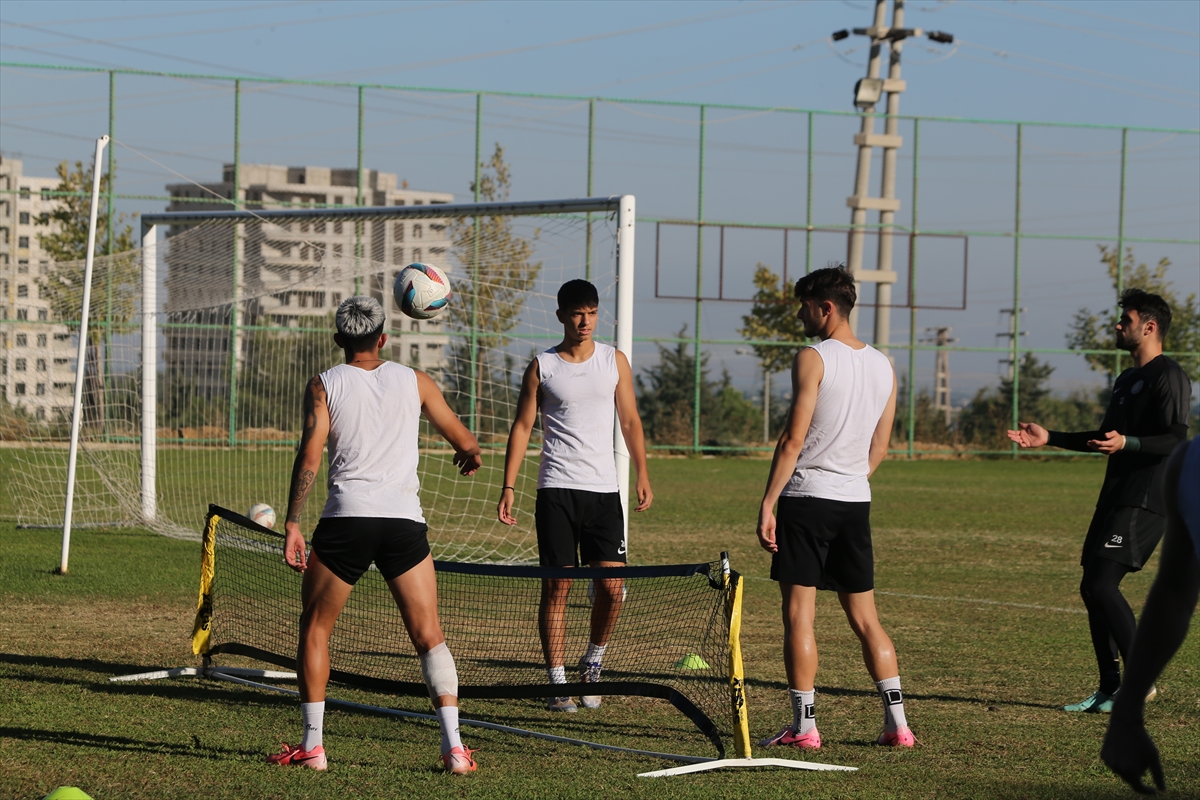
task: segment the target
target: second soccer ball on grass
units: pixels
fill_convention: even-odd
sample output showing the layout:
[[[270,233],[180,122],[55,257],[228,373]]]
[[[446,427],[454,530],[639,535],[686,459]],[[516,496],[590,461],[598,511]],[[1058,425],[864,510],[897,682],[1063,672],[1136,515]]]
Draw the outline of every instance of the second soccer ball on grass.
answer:
[[[451,295],[449,280],[441,269],[433,265],[413,262],[400,271],[395,280],[393,292],[396,303],[403,313],[415,319],[430,319],[439,314],[447,305]]]

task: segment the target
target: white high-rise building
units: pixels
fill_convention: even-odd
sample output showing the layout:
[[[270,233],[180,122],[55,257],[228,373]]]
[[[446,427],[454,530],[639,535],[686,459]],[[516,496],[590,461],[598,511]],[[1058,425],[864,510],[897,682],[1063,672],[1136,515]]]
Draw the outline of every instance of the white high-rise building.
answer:
[[[238,248],[241,273],[240,294],[257,298],[241,304],[239,324],[306,328],[331,314],[342,300],[357,292],[374,296],[384,306],[392,336],[389,345],[392,360],[436,373],[446,365],[448,339],[441,319],[418,321],[402,315],[391,295],[396,272],[414,260],[441,264],[450,244],[445,220],[437,219],[374,222],[361,231],[351,222],[328,221],[245,224]],[[251,164],[240,166],[238,192],[243,208],[266,209],[356,205],[357,191],[356,170]],[[180,328],[168,334],[164,356],[168,370],[194,377],[199,393],[212,398],[228,392],[229,352],[228,301],[222,308],[214,308],[211,320],[190,319],[215,325],[207,330]],[[173,243],[167,258],[167,312],[197,307],[196,296],[210,286],[214,296],[229,297],[232,290],[234,265],[205,262]],[[363,176],[365,206],[443,204],[454,200],[451,193],[413,190],[399,184],[395,174],[366,170]],[[233,199],[233,165],[226,165],[221,183],[168,185],[172,211],[228,210],[234,206],[202,201],[215,196]],[[336,265],[353,259],[356,253],[375,264],[386,263],[389,267],[356,277],[356,269]],[[231,225],[226,243],[206,243],[214,252],[233,253],[235,231]],[[245,341],[238,337],[239,360],[244,357]]]
[[[57,202],[50,193],[56,190],[60,182],[59,177],[40,177],[24,175],[22,161],[0,156],[0,231],[0,392],[9,403],[21,408],[37,420],[52,421],[69,420],[74,389],[75,353],[67,326],[55,320],[50,302],[42,296],[41,283],[52,270],[51,258],[41,249],[39,235],[56,232],[55,222],[38,226],[37,220],[55,209]]]

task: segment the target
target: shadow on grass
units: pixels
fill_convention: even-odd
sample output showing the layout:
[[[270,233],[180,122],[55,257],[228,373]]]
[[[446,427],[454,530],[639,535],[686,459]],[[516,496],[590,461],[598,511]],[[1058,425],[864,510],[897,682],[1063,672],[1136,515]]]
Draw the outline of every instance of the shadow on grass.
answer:
[[[192,744],[150,741],[117,736],[110,736],[71,731],[55,731],[32,728],[0,727],[0,738],[97,748],[115,751],[162,754],[206,759],[227,758],[261,758],[261,753],[251,750],[223,748],[203,745],[195,736]]]
[[[128,663],[108,662],[95,659],[82,659],[26,655],[10,653],[0,653],[0,665],[6,664],[54,669],[74,669],[112,675],[128,674],[149,671],[145,665]],[[161,667],[152,667],[151,669],[161,669]]]
[[[905,691],[904,696],[906,700],[921,701],[935,701],[976,705],[998,705],[1050,710],[1059,710],[1061,705],[1015,701],[1008,698],[1001,703],[996,698],[968,697],[954,695],[913,693]],[[837,687],[823,687],[818,684],[817,688],[818,694],[842,697],[878,697],[878,692],[862,689],[852,689]],[[787,683],[780,681],[769,681],[757,679],[746,679],[746,685],[759,689],[786,692],[788,688]]]

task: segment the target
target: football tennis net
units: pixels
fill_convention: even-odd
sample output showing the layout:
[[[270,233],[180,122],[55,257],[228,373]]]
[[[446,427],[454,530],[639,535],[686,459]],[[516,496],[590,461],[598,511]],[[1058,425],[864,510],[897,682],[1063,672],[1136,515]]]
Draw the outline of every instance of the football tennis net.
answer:
[[[731,741],[740,755],[749,753],[739,642],[741,580],[724,559],[710,563],[617,568],[548,569],[539,567],[436,562],[439,616],[458,671],[461,698],[541,698],[563,694],[650,697],[664,699],[689,718],[722,755]],[[202,542],[202,575],[192,649],[208,662],[219,656],[243,656],[294,669],[301,608],[300,576],[283,562],[283,535],[217,506],[210,506]],[[381,693],[427,697],[418,658],[382,575],[372,568],[360,579],[338,621],[330,642],[331,679],[341,683]],[[543,578],[573,578],[566,614],[568,675],[588,642],[590,614],[589,581],[596,578],[623,578],[626,597],[604,658],[601,683],[548,684],[536,621]]]

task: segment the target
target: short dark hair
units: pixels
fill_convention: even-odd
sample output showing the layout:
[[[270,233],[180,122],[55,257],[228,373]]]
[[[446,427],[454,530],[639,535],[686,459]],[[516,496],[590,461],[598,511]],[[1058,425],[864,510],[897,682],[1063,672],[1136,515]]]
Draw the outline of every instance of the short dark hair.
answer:
[[[582,308],[591,308],[599,306],[599,298],[597,288],[591,283],[582,279],[573,279],[563,284],[557,292],[558,309],[564,311],[571,311]]]
[[[816,270],[800,278],[796,283],[794,293],[796,298],[802,300],[810,299],[819,302],[831,301],[843,316],[848,316],[856,304],[857,296],[854,279],[844,265],[838,265]]]
[[[373,348],[385,329],[386,323],[382,323],[376,329],[361,336],[353,337],[343,333],[341,335],[345,344],[345,348],[357,353],[369,351]]]
[[[1138,288],[1131,288],[1123,291],[1118,306],[1127,311],[1137,311],[1142,322],[1153,320],[1157,323],[1160,341],[1165,341],[1170,327],[1172,316],[1170,307],[1160,295],[1150,293]]]

